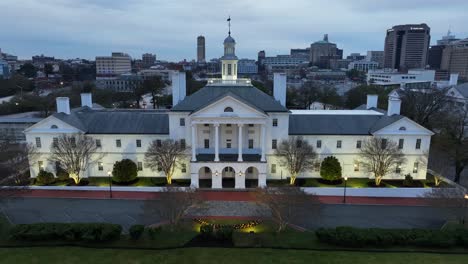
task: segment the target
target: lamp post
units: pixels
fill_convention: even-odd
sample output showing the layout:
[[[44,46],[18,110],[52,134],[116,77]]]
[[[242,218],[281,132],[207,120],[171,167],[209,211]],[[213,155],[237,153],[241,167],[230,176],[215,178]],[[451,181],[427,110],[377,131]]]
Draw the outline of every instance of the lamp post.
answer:
[[[348,179],[346,175],[344,178],[345,183],[344,188],[344,190],[343,203],[346,204],[346,193],[347,183],[347,179]]]
[[[465,204],[464,208],[465,207],[464,211],[465,215],[463,219],[463,225],[467,224],[466,223],[466,219],[468,216],[468,194],[465,194],[464,197],[465,201],[464,206]]]
[[[109,193],[111,199],[112,197],[112,183],[111,174],[112,174],[110,170],[106,173],[108,174],[109,186]]]

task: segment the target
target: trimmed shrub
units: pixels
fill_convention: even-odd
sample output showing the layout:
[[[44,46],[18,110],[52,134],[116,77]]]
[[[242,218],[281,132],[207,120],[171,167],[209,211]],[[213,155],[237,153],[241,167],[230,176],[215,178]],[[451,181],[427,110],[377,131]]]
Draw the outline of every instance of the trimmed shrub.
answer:
[[[204,237],[212,237],[214,232],[214,229],[212,225],[201,225],[200,228],[200,234]]]
[[[135,240],[137,240],[141,237],[143,233],[145,228],[144,225],[132,225],[129,230],[130,237]]]
[[[126,183],[131,182],[135,180],[137,176],[137,165],[132,160],[128,159],[124,159],[120,161],[119,161],[114,164],[112,173],[113,177],[113,181],[117,182],[118,183]]]
[[[67,181],[71,178],[69,178],[69,174],[64,170],[60,168],[56,171],[57,180],[58,179],[60,181]]]
[[[110,241],[119,239],[122,229],[120,225],[104,223],[39,223],[37,224],[22,224],[14,226],[10,231],[10,238],[14,240],[31,241],[48,241],[52,240],[67,241]]]
[[[449,230],[414,229],[380,229],[376,228],[364,229],[349,227],[339,227],[335,228],[319,228],[316,232],[319,241],[330,244],[347,247],[369,247],[404,246],[408,245],[426,247],[441,247],[468,246],[468,230],[463,229]]]
[[[331,181],[336,181],[342,178],[342,169],[338,159],[333,156],[329,156],[324,159],[321,165],[320,170],[320,175],[324,180]]]
[[[160,233],[161,229],[161,227],[149,227],[144,229],[146,233],[147,233],[149,238],[153,240],[156,239],[157,235]]]
[[[36,178],[36,182],[39,184],[43,185],[47,185],[51,184],[55,182],[55,178],[53,173],[45,171],[46,170],[41,170],[37,176]]]
[[[215,238],[220,241],[232,241],[233,231],[234,231],[232,227],[222,227],[217,229],[216,228],[214,235]]]
[[[407,174],[406,173],[405,178],[403,182],[403,185],[406,187],[410,187],[414,185],[413,177],[409,174]]]

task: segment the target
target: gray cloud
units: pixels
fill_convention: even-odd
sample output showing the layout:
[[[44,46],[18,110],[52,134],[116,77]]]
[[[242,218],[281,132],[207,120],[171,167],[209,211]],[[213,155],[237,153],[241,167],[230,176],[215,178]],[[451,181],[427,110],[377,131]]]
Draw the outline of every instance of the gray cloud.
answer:
[[[0,44],[3,50],[25,57],[40,53],[55,55],[59,57],[81,57],[92,58],[97,55],[104,55],[113,51],[125,51],[138,58],[144,52],[156,52],[159,58],[172,60],[191,59],[195,57],[196,36],[202,34],[206,36],[208,57],[220,57],[222,50],[222,42],[227,33],[226,19],[229,14],[233,17],[232,30],[238,44],[239,57],[255,57],[258,50],[265,49],[269,55],[288,52],[292,47],[304,47],[321,38],[324,33],[329,33],[331,40],[336,42],[345,49],[345,53],[364,52],[369,49],[382,49],[385,30],[395,24],[410,23],[427,23],[431,26],[433,39],[438,38],[447,31],[449,24],[459,37],[466,37],[468,32],[466,26],[468,19],[464,12],[468,7],[468,1],[400,0],[356,0],[352,1],[346,0],[255,0],[219,1],[205,0],[131,0],[5,0],[0,2],[0,10],[3,10],[0,20]]]

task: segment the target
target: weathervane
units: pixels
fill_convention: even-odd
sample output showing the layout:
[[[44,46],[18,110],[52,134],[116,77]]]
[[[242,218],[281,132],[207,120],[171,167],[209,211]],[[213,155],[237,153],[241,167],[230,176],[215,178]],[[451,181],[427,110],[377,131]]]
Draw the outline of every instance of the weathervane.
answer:
[[[227,20],[228,22],[229,32],[228,30],[229,37],[231,32],[230,29],[231,25],[230,22],[231,20],[230,15]]]

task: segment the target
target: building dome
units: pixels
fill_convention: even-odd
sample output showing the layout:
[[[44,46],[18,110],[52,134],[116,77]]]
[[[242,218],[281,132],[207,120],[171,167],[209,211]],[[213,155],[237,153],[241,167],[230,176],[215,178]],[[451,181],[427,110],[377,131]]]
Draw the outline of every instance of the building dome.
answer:
[[[230,43],[234,43],[235,44],[236,43],[234,39],[229,35],[224,41],[224,44]]]

